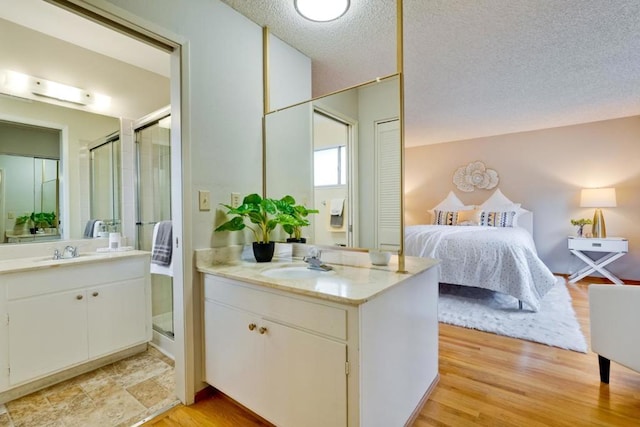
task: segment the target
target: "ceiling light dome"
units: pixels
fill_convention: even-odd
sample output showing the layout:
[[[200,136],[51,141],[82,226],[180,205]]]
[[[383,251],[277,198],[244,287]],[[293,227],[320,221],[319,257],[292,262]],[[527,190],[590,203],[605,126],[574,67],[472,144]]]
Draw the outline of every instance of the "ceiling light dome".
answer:
[[[350,0],[294,0],[294,5],[298,13],[308,20],[319,22],[326,22],[334,20],[345,14],[348,9],[350,4]]]

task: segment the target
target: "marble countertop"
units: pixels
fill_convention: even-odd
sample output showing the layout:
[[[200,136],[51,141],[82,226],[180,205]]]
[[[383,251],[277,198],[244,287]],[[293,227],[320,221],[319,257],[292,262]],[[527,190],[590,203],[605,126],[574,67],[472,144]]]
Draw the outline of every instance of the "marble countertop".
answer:
[[[261,273],[268,270],[291,267],[308,267],[302,260],[294,257],[284,258],[276,258],[270,263],[260,263],[249,261],[233,261],[225,263],[213,263],[209,260],[197,260],[197,270],[202,273],[224,277],[266,287],[351,305],[360,305],[402,282],[412,276],[437,265],[439,261],[432,259],[409,257],[405,257],[405,266],[407,273],[397,273],[397,256],[393,256],[389,266],[352,266],[329,264],[334,269],[327,273],[319,273],[317,277],[307,278],[281,278],[267,277]]]
[[[12,259],[0,261],[0,274],[4,274],[49,268],[55,268],[63,266],[68,266],[86,263],[101,262],[128,257],[151,256],[150,252],[134,250],[128,251],[100,252],[81,252],[80,256],[73,258],[54,260],[51,255],[47,256],[29,257]]]

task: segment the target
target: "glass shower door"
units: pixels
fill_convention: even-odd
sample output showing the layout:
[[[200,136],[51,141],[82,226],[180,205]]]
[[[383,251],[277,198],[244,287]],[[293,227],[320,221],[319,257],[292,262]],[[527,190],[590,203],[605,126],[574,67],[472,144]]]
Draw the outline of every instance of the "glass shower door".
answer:
[[[163,120],[159,120],[136,129],[137,185],[137,226],[136,245],[139,250],[152,251],[152,239],[154,225],[162,220],[171,220],[171,208],[170,129],[163,126]],[[152,316],[153,330],[171,339],[174,337],[173,313],[173,282],[172,277],[158,274],[151,274],[152,296]]]

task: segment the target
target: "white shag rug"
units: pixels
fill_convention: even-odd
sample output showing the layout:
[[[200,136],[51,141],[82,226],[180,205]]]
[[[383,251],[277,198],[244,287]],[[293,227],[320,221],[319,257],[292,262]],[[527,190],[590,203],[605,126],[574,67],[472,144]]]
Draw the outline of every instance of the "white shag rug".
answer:
[[[441,284],[439,300],[439,321],[450,324],[541,343],[565,349],[586,353],[588,348],[573,309],[570,296],[563,278],[559,277],[555,286],[544,296],[539,312],[533,312],[524,304],[523,310],[518,310],[518,301],[513,297],[484,289],[454,285]]]

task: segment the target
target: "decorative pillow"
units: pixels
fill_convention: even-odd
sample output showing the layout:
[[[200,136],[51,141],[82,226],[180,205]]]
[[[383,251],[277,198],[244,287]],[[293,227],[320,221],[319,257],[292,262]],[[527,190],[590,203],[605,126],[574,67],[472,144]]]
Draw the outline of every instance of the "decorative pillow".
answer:
[[[480,225],[484,226],[499,227],[514,227],[514,219],[517,213],[513,211],[491,212],[483,211],[481,215]]]
[[[457,217],[457,225],[479,225],[481,221],[481,216],[484,211],[477,209],[472,210],[459,211]]]
[[[435,218],[435,211],[456,211],[469,210],[474,208],[474,206],[467,206],[455,195],[453,191],[450,191],[445,199],[444,199],[433,208],[428,211],[432,217],[432,223],[436,225]]]
[[[518,218],[519,216],[528,211],[522,208],[520,203],[514,203],[503,194],[500,189],[496,189],[494,193],[478,207],[478,208],[488,212],[515,212],[512,226],[517,226]]]
[[[438,225],[456,225],[459,212],[458,211],[454,211],[434,210],[433,220],[433,224]]]

